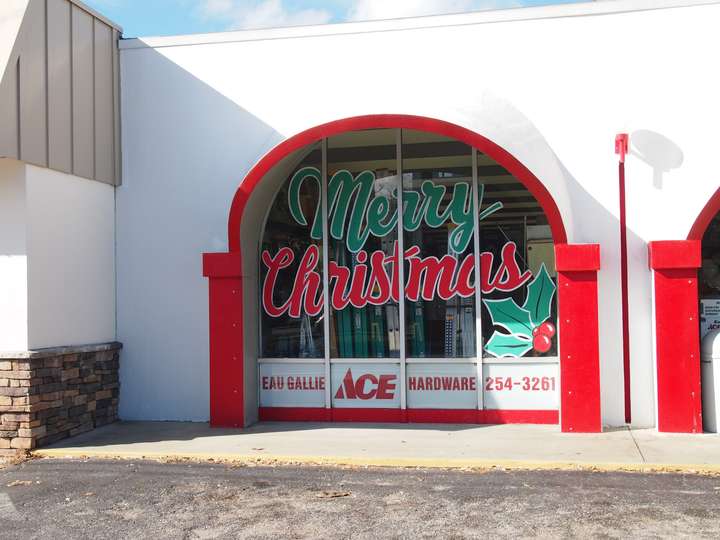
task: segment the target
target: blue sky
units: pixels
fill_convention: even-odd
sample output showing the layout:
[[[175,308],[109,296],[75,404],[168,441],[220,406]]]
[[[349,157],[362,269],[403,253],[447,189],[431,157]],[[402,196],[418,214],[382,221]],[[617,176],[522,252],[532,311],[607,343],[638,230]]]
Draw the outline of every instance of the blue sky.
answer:
[[[83,0],[87,4],[123,27],[125,37],[165,35],[212,32],[249,28],[288,26],[302,24],[319,24],[359,20],[367,20],[517,7],[523,7],[553,4],[575,3],[582,0]]]

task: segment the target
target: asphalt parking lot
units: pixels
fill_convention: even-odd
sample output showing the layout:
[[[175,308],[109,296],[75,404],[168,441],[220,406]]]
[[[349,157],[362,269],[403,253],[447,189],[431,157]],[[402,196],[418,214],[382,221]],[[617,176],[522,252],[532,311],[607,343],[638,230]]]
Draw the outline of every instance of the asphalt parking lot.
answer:
[[[568,472],[552,471],[451,471],[426,469],[279,467],[135,461],[37,459],[0,469],[0,538],[330,538],[402,538],[559,537],[645,538],[656,537],[717,538],[720,534],[720,477],[664,474]]]

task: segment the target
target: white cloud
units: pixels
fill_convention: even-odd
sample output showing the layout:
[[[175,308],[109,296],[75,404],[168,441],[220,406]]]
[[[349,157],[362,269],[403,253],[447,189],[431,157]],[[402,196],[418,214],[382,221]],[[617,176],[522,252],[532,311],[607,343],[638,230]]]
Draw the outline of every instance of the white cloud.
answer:
[[[201,9],[201,13],[205,18],[220,20],[227,24],[227,29],[239,29],[292,26],[329,23],[333,17],[332,13],[324,9],[317,9],[313,8],[294,10],[288,8],[282,0],[204,0]]]
[[[517,7],[523,4],[518,0],[355,0],[349,10],[348,15],[348,20],[363,20],[386,19],[417,16],[456,13],[489,9]]]

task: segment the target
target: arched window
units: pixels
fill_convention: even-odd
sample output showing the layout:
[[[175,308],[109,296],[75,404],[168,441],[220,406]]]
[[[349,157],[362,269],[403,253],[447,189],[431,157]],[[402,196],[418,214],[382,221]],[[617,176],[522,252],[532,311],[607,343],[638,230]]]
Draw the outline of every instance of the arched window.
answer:
[[[376,129],[348,132],[330,137],[306,150],[277,193],[266,220],[260,248],[260,297],[261,325],[259,382],[261,407],[299,407],[431,409],[557,410],[559,383],[556,326],[556,284],[553,241],[543,209],[524,185],[488,156],[457,140],[417,130]]]

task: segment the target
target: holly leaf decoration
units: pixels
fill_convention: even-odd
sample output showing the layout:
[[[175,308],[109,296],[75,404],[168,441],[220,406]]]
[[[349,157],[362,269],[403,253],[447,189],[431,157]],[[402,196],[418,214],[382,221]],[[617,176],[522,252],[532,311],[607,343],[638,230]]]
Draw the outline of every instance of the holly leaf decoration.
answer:
[[[483,301],[488,310],[494,325],[504,328],[511,334],[531,340],[533,326],[530,313],[527,309],[519,307],[511,297],[499,300],[495,300],[487,299]]]
[[[525,355],[532,347],[532,342],[514,335],[503,334],[495,331],[485,346],[485,350],[496,357],[520,357]]]
[[[555,293],[556,287],[549,275],[543,262],[534,279],[528,284],[527,291],[527,296],[522,308],[529,312],[531,321],[533,326],[538,326],[550,317],[553,297]]]
[[[496,330],[483,348],[489,353],[496,357],[511,357],[518,358],[523,356],[533,349],[532,331],[550,318],[553,299],[556,291],[556,287],[543,264],[534,278],[528,285],[526,297],[522,307],[518,306],[512,298],[507,298],[499,300],[483,300],[494,325],[503,329],[508,333],[502,333]]]

